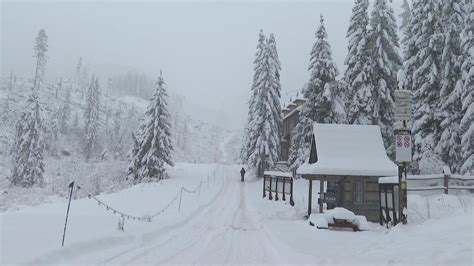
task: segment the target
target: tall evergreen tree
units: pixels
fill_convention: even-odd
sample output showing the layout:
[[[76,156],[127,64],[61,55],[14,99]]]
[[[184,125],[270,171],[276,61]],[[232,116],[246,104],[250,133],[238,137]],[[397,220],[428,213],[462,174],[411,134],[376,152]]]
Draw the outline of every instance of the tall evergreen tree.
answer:
[[[261,39],[263,35],[261,31],[259,38],[259,45],[257,48],[257,54],[255,62],[255,70],[254,82],[252,86],[252,93],[254,97],[249,106],[249,122],[248,129],[249,133],[248,144],[248,152],[247,163],[251,166],[255,166],[262,167],[263,162],[273,166],[279,159],[281,135],[282,135],[282,117],[280,101],[281,96],[280,73],[280,63],[278,57],[275,40],[272,33],[266,42],[262,45]],[[263,46],[263,54],[260,52]]]
[[[401,7],[402,8],[402,12],[399,16],[401,20],[401,22],[399,28],[402,32],[403,33],[403,37],[401,41],[402,49],[403,47],[403,53],[405,57],[407,53],[407,47],[411,34],[411,21],[412,17],[410,5],[409,6],[408,0],[403,0],[403,3]]]
[[[257,50],[255,55],[254,64],[254,75],[252,84],[251,89],[251,96],[249,102],[248,118],[246,130],[245,132],[246,136],[244,139],[245,140],[241,154],[245,163],[250,164],[249,158],[252,153],[256,148],[255,146],[256,142],[254,141],[257,137],[258,133],[253,125],[255,119],[256,109],[256,105],[257,97],[259,93],[259,86],[261,82],[264,65],[265,58],[266,44],[266,38],[262,30],[260,30],[258,38]]]
[[[70,108],[71,100],[71,94],[70,87],[66,87],[65,97],[61,107],[61,111],[59,115],[59,124],[60,132],[64,134],[66,134],[68,130],[68,122],[70,118],[71,114],[71,106]]]
[[[321,14],[320,25],[316,33],[316,41],[311,51],[309,68],[310,78],[307,86],[304,92],[304,97],[307,99],[303,106],[299,116],[299,121],[295,128],[296,133],[292,141],[289,158],[290,168],[295,169],[300,165],[308,158],[312,135],[312,122],[325,123],[336,123],[344,122],[345,118],[344,103],[342,99],[340,89],[335,79],[338,74],[338,70],[332,58],[332,54],[330,45],[327,39],[327,33],[325,28],[323,16]]]
[[[438,1],[422,0],[414,2],[412,8],[411,38],[408,43],[409,49],[409,55],[405,64],[404,69],[408,85],[414,92],[414,121],[412,129],[412,133],[414,136],[414,158],[413,171],[416,173],[420,171],[430,171],[442,164],[439,157],[434,150],[439,140],[441,120],[439,114],[439,98],[441,87],[442,68],[441,65],[441,53],[443,45],[443,36],[441,20],[441,9]]]
[[[98,132],[100,124],[99,117],[100,96],[99,91],[99,85],[98,78],[92,76],[91,82],[89,87],[87,91],[87,104],[86,109],[84,113],[84,152],[86,160],[89,160],[93,154],[97,151],[98,141]]]
[[[40,85],[43,79],[46,67],[46,53],[48,49],[47,36],[45,31],[41,28],[35,41],[34,50],[36,62],[34,83],[31,94],[28,99],[27,103],[16,124],[14,144],[12,151],[12,161],[13,165],[12,170],[12,174],[9,178],[11,184],[17,186],[30,187],[36,184],[43,185],[44,162],[43,163],[44,141],[44,127],[41,107],[39,101],[39,93]]]
[[[442,1],[442,21],[444,36],[444,42],[441,60],[442,71],[441,88],[440,93],[441,99],[446,99],[441,105],[441,109],[440,118],[442,119],[440,126],[441,136],[436,148],[437,153],[440,154],[445,164],[451,166],[452,172],[458,172],[459,168],[461,164],[460,159],[460,139],[459,128],[461,117],[461,99],[458,92],[455,91],[456,83],[461,79],[461,66],[460,62],[461,52],[461,37],[462,26],[464,22],[464,11],[463,0],[453,0],[451,1]]]
[[[474,9],[472,1],[467,7],[467,12],[465,17],[464,28],[462,34],[462,40],[463,62],[461,67],[462,71],[462,79],[459,83],[461,88],[462,116],[460,123],[461,147],[461,159],[462,163],[460,171],[467,174],[474,174],[474,95]]]
[[[44,29],[41,29],[39,32],[37,37],[36,37],[34,49],[36,62],[36,68],[34,82],[34,88],[36,88],[39,90],[40,86],[43,81],[46,67],[46,53],[48,50],[48,43],[47,45],[48,38]]]
[[[12,164],[13,164],[11,177],[9,179],[12,185],[26,187],[31,187],[37,184],[42,186],[43,182],[44,164],[43,160],[44,142],[43,138],[44,134],[44,129],[43,120],[41,114],[41,108],[39,103],[37,90],[33,89],[31,94],[27,100],[27,104],[19,118],[16,124],[15,130],[16,130],[13,149],[12,147]]]
[[[348,115],[347,119],[350,124],[375,124],[378,118],[377,110],[375,104],[373,91],[374,87],[372,83],[370,61],[371,63],[371,49],[369,41],[368,25],[369,21],[368,14],[369,0],[356,0],[353,8],[348,31],[346,36],[349,40],[348,50],[348,54],[345,60],[345,64],[347,68],[344,75],[344,79],[349,86],[348,95]]]
[[[372,64],[371,66],[374,85],[374,95],[376,100],[376,104],[378,112],[378,124],[381,128],[388,154],[393,156],[394,150],[393,141],[394,135],[393,128],[395,103],[394,102],[394,94],[397,87],[397,73],[401,66],[401,59],[398,53],[399,41],[397,34],[397,27],[393,9],[388,5],[387,0],[376,0],[371,15],[371,25],[372,29],[371,36],[371,42],[373,43]]]
[[[167,101],[168,95],[161,72],[156,85],[156,90],[147,109],[144,119],[138,131],[134,136],[134,145],[131,154],[132,160],[129,166],[127,178],[137,183],[150,180],[154,178],[163,179],[165,176],[165,169],[166,165],[174,166],[171,155],[173,150],[171,139],[171,122],[170,115],[167,109]]]

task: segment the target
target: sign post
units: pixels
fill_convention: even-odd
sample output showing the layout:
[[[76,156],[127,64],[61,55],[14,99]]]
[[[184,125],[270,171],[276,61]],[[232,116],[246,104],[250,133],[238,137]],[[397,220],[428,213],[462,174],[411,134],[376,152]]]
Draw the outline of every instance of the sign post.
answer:
[[[399,219],[403,224],[407,224],[407,172],[406,167],[412,160],[412,141],[411,132],[408,127],[408,123],[412,120],[412,96],[411,91],[405,90],[395,90],[395,102],[396,106],[395,115],[395,140],[396,162],[398,163],[399,199]]]

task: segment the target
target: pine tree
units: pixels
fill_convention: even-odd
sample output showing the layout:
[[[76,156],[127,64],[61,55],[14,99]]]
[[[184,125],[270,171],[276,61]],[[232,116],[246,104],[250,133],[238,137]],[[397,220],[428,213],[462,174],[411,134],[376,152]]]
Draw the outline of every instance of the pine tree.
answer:
[[[164,81],[161,72],[156,85],[156,90],[147,109],[144,119],[138,131],[134,136],[134,145],[131,154],[132,160],[129,166],[127,178],[137,183],[150,180],[154,178],[162,179],[165,178],[165,169],[166,165],[174,166],[171,156],[173,149],[171,139],[171,121],[169,113],[167,109],[167,100],[168,96]]]
[[[461,100],[458,92],[455,91],[456,84],[461,77],[461,67],[459,60],[461,53],[461,37],[462,26],[464,22],[464,12],[462,0],[455,0],[451,1],[442,1],[442,11],[444,39],[444,45],[441,60],[442,70],[441,88],[440,93],[441,99],[447,99],[441,106],[441,111],[440,118],[442,119],[440,126],[441,136],[436,148],[436,152],[441,155],[443,162],[450,167],[453,172],[458,172],[460,165],[460,141],[459,128],[461,117]]]
[[[423,0],[413,2],[412,8],[411,37],[408,43],[409,49],[409,55],[405,64],[404,69],[407,80],[407,84],[414,92],[414,121],[412,129],[412,133],[414,136],[414,158],[413,171],[415,172],[432,171],[434,167],[438,167],[442,164],[439,156],[435,153],[434,149],[439,140],[441,120],[439,116],[439,98],[441,87],[441,53],[443,45],[443,39],[440,7],[438,1]]]
[[[36,68],[34,82],[34,88],[38,89],[39,91],[40,86],[43,81],[45,72],[46,64],[46,53],[48,50],[48,46],[47,42],[48,38],[44,29],[41,29],[38,34],[36,38],[34,49],[36,62]]]
[[[254,140],[257,138],[258,133],[252,124],[254,123],[256,111],[256,105],[257,97],[259,93],[259,88],[258,88],[262,74],[265,58],[266,42],[266,38],[262,30],[260,30],[258,38],[258,42],[257,49],[255,56],[254,65],[254,74],[253,81],[251,89],[251,96],[249,102],[248,118],[246,130],[245,134],[247,135],[246,140],[243,144],[243,161],[248,164],[250,164],[249,158],[253,151],[256,149]]]
[[[316,41],[311,51],[309,68],[310,78],[307,86],[304,92],[304,97],[307,99],[303,106],[299,116],[299,121],[295,128],[296,133],[292,141],[289,158],[290,168],[295,169],[308,158],[312,135],[312,122],[325,123],[338,123],[345,122],[345,112],[344,107],[345,103],[343,99],[341,88],[335,79],[338,74],[337,68],[332,59],[331,47],[327,39],[327,33],[324,24],[323,16],[321,14],[320,25],[316,34]]]
[[[86,160],[89,160],[93,154],[97,151],[98,141],[99,119],[99,108],[100,104],[99,85],[98,78],[92,77],[91,82],[87,92],[87,105],[86,109],[84,113],[84,152]]]
[[[252,96],[249,106],[248,133],[247,152],[246,161],[251,167],[258,166],[260,171],[263,170],[263,162],[273,166],[279,159],[281,135],[282,133],[282,117],[280,101],[281,95],[280,75],[279,73],[281,68],[276,47],[276,41],[272,33],[266,41],[262,31],[259,33],[259,43],[257,47],[257,51],[254,70],[254,79],[252,87]]]
[[[403,3],[401,7],[402,8],[402,12],[399,16],[401,19],[401,23],[399,27],[399,28],[403,33],[403,37],[401,41],[401,43],[403,50],[403,54],[406,55],[407,53],[407,47],[411,34],[411,22],[412,16],[410,6],[407,0],[403,0]]]
[[[372,66],[371,64],[374,86],[374,91],[378,112],[378,124],[381,128],[387,153],[393,157],[394,149],[393,142],[394,134],[393,129],[395,101],[394,100],[394,93],[397,86],[397,73],[401,66],[401,60],[398,53],[399,42],[397,34],[397,28],[393,10],[388,4],[386,0],[376,0],[373,9],[371,16],[371,25],[372,29],[371,36],[371,42],[373,43]]]
[[[43,155],[44,147],[43,134],[44,130],[43,121],[41,114],[41,109],[38,97],[37,90],[33,89],[31,94],[27,100],[27,104],[20,116],[16,124],[15,131],[16,129],[14,144],[12,151],[13,158],[12,159],[12,174],[9,178],[12,185],[26,187],[31,187],[37,184],[41,186],[43,185],[43,178],[44,168]]]
[[[60,131],[62,134],[66,134],[68,130],[68,125],[67,125],[71,115],[71,106],[70,108],[71,100],[71,92],[69,87],[66,88],[65,97],[61,107],[61,111],[59,115],[59,125]]]
[[[352,13],[350,21],[350,25],[346,37],[349,39],[348,54],[345,60],[345,64],[347,68],[345,72],[344,79],[349,87],[347,95],[349,100],[347,108],[348,112],[347,119],[350,124],[375,124],[378,118],[377,110],[374,99],[374,87],[372,84],[370,61],[371,63],[371,49],[369,41],[369,34],[367,28],[369,21],[368,14],[369,0],[356,0]]]
[[[474,57],[473,53],[474,49],[474,8],[472,3],[466,7],[468,8],[465,17],[464,28],[462,32],[462,41],[461,45],[463,53],[463,62],[461,67],[462,71],[462,79],[459,84],[462,89],[461,92],[461,96],[462,106],[461,104],[462,117],[460,123],[461,147],[461,159],[462,163],[460,172],[464,174],[474,174],[474,95]]]

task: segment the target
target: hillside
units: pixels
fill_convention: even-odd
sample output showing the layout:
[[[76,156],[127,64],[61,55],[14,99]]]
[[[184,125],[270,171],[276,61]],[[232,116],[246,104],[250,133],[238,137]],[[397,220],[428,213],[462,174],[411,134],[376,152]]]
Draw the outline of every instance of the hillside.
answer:
[[[44,188],[36,188],[35,195],[23,198],[18,191],[18,197],[0,197],[0,208],[14,203],[27,204],[33,204],[44,201],[50,194],[65,195],[67,185],[72,180],[83,180],[97,193],[104,191],[113,191],[121,186],[115,181],[122,180],[128,165],[128,160],[127,156],[132,144],[132,134],[138,127],[149,101],[136,96],[114,94],[113,89],[106,86],[101,86],[99,148],[90,162],[84,162],[82,139],[83,131],[83,113],[85,108],[84,89],[68,80],[63,80],[61,84],[57,83],[44,83],[40,91],[40,99],[45,129],[45,179],[46,183]],[[195,119],[182,111],[185,103],[184,97],[174,93],[170,87],[169,109],[172,117],[172,138],[174,149],[174,160],[178,162],[208,163],[221,161],[222,155],[221,143],[231,141],[238,147],[239,135]],[[11,161],[10,151],[13,143],[15,124],[30,92],[32,81],[21,78],[13,78],[10,86],[10,78],[3,78],[0,87],[0,108],[2,112],[0,119],[0,190],[8,189],[7,177],[10,173]],[[58,117],[66,96],[66,89],[70,89],[71,95],[70,116],[67,122],[67,131],[62,133],[59,128]],[[237,155],[236,151],[235,154],[226,154],[227,163],[234,162]],[[12,191],[12,187],[7,190]]]

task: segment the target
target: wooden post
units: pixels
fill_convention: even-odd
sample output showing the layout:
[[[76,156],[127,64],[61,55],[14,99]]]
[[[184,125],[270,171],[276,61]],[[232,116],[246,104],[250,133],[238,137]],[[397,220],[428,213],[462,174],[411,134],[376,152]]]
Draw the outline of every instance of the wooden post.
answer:
[[[309,180],[309,184],[308,201],[308,209],[307,214],[308,218],[310,217],[312,208],[312,180]]]
[[[263,181],[263,198],[267,197],[266,196],[265,189],[265,185],[266,177],[264,174]]]
[[[66,216],[64,228],[62,242],[62,247],[64,247],[65,236],[66,232],[68,218],[72,196],[74,185],[74,181],[69,184],[70,191],[70,195],[69,198],[67,211]]]
[[[320,190],[319,197],[320,201],[319,206],[319,213],[323,213],[323,202],[324,186],[324,181],[322,180],[320,180]]]
[[[447,194],[448,194],[449,178],[449,173],[444,173],[444,193]]]
[[[400,165],[399,163],[399,191],[400,195],[399,202],[399,221],[406,225],[407,222],[407,217],[406,213],[403,212],[407,210],[407,178],[406,167],[405,163],[401,163]]]
[[[290,188],[290,205],[293,206],[294,206],[293,195],[293,178],[291,179]]]
[[[278,201],[279,197],[278,199],[278,177],[275,177],[275,201]]]
[[[398,218],[397,217],[395,207],[395,195],[394,191],[395,193],[394,187],[396,186],[392,185],[392,203],[393,207],[392,205],[393,211],[393,222],[395,226],[399,221],[399,220],[400,214]]]
[[[269,200],[272,200],[273,199],[272,194],[272,178],[270,175],[269,178],[270,182],[269,187]]]
[[[285,201],[286,201],[285,194],[285,179],[287,179],[283,177],[283,191],[282,200]]]

